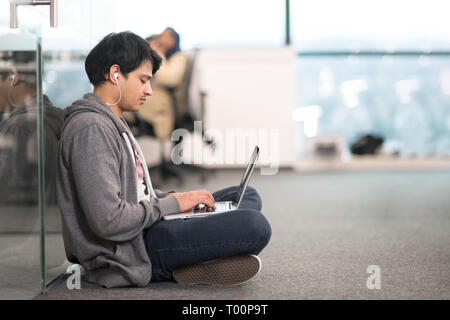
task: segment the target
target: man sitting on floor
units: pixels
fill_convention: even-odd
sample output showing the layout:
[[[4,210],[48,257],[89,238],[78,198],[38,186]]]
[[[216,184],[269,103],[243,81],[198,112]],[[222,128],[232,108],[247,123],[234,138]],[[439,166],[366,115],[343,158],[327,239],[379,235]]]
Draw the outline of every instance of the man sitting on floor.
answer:
[[[67,257],[71,262],[81,264],[85,270],[85,280],[107,287],[137,286],[142,288],[150,282],[173,281],[184,284],[221,284],[225,285],[242,283],[254,277],[261,267],[261,261],[256,255],[268,244],[271,234],[270,225],[261,212],[261,200],[254,188],[248,188],[239,209],[202,218],[188,219],[162,220],[162,216],[187,210],[202,203],[214,209],[215,201],[236,201],[240,195],[237,187],[230,187],[212,194],[204,189],[185,193],[165,192],[153,189],[144,157],[139,146],[122,117],[124,111],[136,112],[152,93],[150,80],[159,67],[162,60],[145,40],[129,31],[108,35],[92,49],[86,59],[85,68],[90,81],[94,85],[93,93],[89,93],[65,109],[65,120],[59,148],[58,177],[58,200],[62,216],[62,230]]]

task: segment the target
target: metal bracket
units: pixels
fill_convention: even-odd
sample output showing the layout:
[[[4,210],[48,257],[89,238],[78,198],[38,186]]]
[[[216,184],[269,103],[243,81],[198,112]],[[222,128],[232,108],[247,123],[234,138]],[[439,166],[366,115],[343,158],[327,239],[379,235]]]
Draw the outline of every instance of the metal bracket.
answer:
[[[17,9],[18,5],[30,5],[34,6],[39,5],[50,5],[50,27],[57,27],[58,23],[58,4],[57,0],[10,0],[10,28],[18,28]]]

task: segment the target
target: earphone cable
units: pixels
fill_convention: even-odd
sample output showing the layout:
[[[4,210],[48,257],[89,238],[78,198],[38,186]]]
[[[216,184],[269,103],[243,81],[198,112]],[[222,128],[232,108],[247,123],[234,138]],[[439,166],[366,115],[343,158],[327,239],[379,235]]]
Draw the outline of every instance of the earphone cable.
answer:
[[[14,80],[15,78],[14,73],[11,77],[11,82],[8,92],[8,98],[9,102],[13,107],[18,108],[19,106],[14,103],[12,97],[12,89],[14,84]]]
[[[122,97],[121,90],[120,86],[117,80],[117,77],[116,79],[116,83],[118,87],[119,91],[119,97],[118,101],[112,104],[105,102],[108,106],[116,105],[120,102]]]

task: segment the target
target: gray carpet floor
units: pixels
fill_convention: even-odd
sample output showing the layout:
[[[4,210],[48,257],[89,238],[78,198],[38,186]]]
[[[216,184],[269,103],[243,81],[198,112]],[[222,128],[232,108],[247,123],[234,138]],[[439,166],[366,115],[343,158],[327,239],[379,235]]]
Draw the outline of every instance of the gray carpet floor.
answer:
[[[252,178],[251,185],[258,189],[263,199],[263,212],[272,225],[272,239],[260,255],[263,263],[262,270],[252,281],[237,287],[194,286],[182,286],[175,283],[164,283],[150,284],[145,288],[128,288],[106,289],[82,281],[80,290],[68,290],[64,276],[49,285],[47,294],[41,295],[35,299],[191,299],[195,300],[210,299],[450,299],[450,172],[363,172],[341,173],[297,173],[286,170],[272,176],[261,176],[258,169]],[[209,177],[207,184],[201,184],[198,176],[189,176],[183,188],[169,183],[166,187],[182,191],[203,188],[214,190],[240,182],[241,171],[222,170]],[[380,269],[380,289],[367,289],[367,280],[370,275],[367,271],[369,265],[377,265]]]

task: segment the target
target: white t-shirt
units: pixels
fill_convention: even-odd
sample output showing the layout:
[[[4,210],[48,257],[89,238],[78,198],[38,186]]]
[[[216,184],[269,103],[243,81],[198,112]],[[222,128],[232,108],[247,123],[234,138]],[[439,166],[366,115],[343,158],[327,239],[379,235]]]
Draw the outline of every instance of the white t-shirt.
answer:
[[[145,171],[143,167],[144,162],[145,160],[141,158],[136,149],[136,153],[130,140],[127,133],[123,133],[124,138],[126,141],[129,151],[131,155],[135,160],[136,174],[137,186],[138,202],[142,201],[143,200],[150,200],[150,196],[145,182]],[[138,173],[138,171],[136,157],[139,157],[140,161],[139,160],[142,172],[142,178]]]

